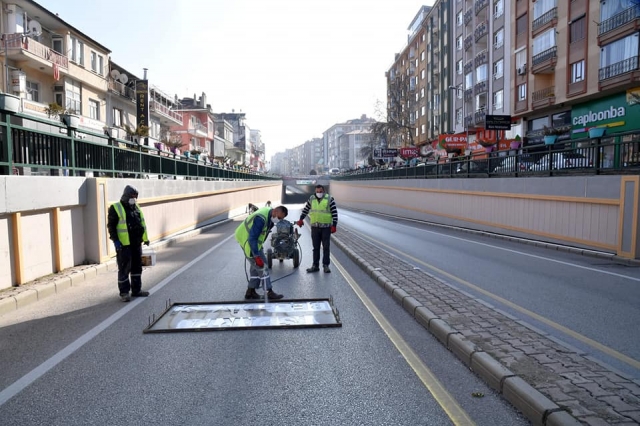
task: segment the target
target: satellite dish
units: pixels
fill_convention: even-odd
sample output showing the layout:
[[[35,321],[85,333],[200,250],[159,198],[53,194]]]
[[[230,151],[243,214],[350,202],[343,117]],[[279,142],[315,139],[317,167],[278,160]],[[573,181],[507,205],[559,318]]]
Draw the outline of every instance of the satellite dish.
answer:
[[[118,70],[114,69],[110,72],[110,76],[115,80],[119,80],[118,79],[120,76],[120,72]]]
[[[126,74],[122,73],[123,74],[120,74],[119,78],[122,83],[125,84],[129,81],[128,76]]]
[[[42,28],[41,24],[37,21],[33,20],[31,20],[28,25],[29,32],[31,36],[38,36],[42,34]]]

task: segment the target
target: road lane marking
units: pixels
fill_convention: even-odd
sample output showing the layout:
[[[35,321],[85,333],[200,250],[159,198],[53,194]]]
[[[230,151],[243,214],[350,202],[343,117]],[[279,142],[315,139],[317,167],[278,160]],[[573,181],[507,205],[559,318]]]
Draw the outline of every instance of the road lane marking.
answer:
[[[106,319],[38,366],[9,386],[0,392],[0,406],[4,405],[5,403],[18,394],[72,354],[94,338],[99,334],[124,316],[145,300],[142,298],[137,298],[130,302]],[[196,258],[173,273],[149,290],[150,295],[154,294],[175,278],[224,244],[229,240],[235,236],[232,234]]]
[[[447,415],[455,425],[476,425],[473,421],[430,370],[377,308],[360,287],[332,254],[331,260],[367,309],[397,349],[405,359],[408,364],[414,371],[418,377]]]
[[[400,223],[394,222],[395,225],[407,228],[414,231],[418,229],[423,232],[432,234],[465,242],[492,248],[538,259],[586,270],[600,273],[634,281],[640,282],[640,278],[638,278],[609,271],[604,270],[555,259],[528,253],[489,244],[459,237],[452,236],[436,232],[418,228],[411,227]],[[429,224],[422,221],[409,218],[400,218],[395,216],[372,212],[377,215],[402,219],[402,220],[414,222],[427,225]]]
[[[640,362],[628,356],[583,335],[518,305],[508,300],[494,294],[472,283],[447,272],[437,267],[401,251],[378,240],[351,229],[351,232],[380,246],[384,247],[389,251],[394,252],[449,278],[499,302],[521,313],[537,320],[563,333],[616,359],[637,369],[640,369]]]

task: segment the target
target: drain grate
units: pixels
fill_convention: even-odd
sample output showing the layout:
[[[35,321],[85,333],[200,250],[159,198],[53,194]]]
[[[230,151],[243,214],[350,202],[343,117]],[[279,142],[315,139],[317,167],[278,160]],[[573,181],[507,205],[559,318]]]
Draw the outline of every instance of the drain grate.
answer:
[[[267,303],[263,301],[249,302],[245,301],[231,302],[201,302],[175,303],[167,302],[165,311],[158,317],[150,317],[148,327],[143,330],[144,333],[178,332],[193,331],[211,331],[249,329],[304,328],[333,327],[341,327],[339,312],[333,303],[333,298],[327,299],[303,299],[281,300]]]

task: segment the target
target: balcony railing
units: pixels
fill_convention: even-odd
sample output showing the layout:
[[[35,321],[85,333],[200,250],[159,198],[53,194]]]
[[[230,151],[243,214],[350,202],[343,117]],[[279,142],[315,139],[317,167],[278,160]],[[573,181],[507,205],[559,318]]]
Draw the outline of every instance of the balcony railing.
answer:
[[[477,82],[474,87],[476,96],[478,94],[487,92],[487,86],[488,88],[487,82],[486,80],[482,80],[484,81]]]
[[[474,120],[475,124],[480,124],[485,122],[486,116],[486,112],[483,110],[479,110],[481,111],[476,111],[474,114]]]
[[[475,60],[475,66],[477,67],[487,62],[488,55],[487,54],[487,50],[484,50],[482,51],[476,55]]]
[[[639,61],[639,57],[635,56],[627,59],[599,69],[599,81],[602,81],[623,74],[636,70],[638,70]]]
[[[22,36],[22,35],[18,33],[16,34],[2,34],[2,40],[3,54],[5,46],[7,50],[22,49],[36,56],[66,69],[68,69],[68,59],[67,57],[56,52],[52,49],[31,38]]]
[[[634,5],[615,15],[605,20],[598,24],[598,35],[600,35],[617,28],[640,17],[640,5]]]
[[[114,92],[120,94],[120,95],[133,101],[135,101],[135,90],[130,87],[126,86],[122,83],[109,78],[108,83],[108,88]]]
[[[475,3],[475,14],[477,15],[484,9],[488,6],[488,0],[477,0]]]
[[[473,11],[474,10],[470,9],[464,14],[464,22],[465,26],[469,24],[473,17]]]
[[[177,121],[181,124],[183,121],[183,116],[181,112],[173,110],[154,99],[150,99],[150,110],[158,113]]]
[[[532,93],[532,98],[533,102],[542,100],[556,96],[555,95],[555,86],[551,86],[544,89],[539,90]]]
[[[467,74],[473,71],[473,63],[471,60],[464,65],[464,73]]]
[[[534,66],[549,60],[553,58],[557,57],[557,46],[553,46],[553,47],[533,56],[532,59],[532,63]]]
[[[468,48],[471,48],[473,44],[473,37],[471,34],[464,39],[464,50],[466,51],[470,49]]]
[[[207,132],[207,127],[203,125],[200,123],[196,123],[194,124],[190,124],[188,130],[189,133],[194,134],[198,136],[203,135],[201,136],[206,136]]]
[[[551,9],[532,22],[532,30],[534,31],[539,28],[547,24],[558,17],[558,12],[557,7],[552,9]]]
[[[487,35],[488,31],[488,26],[487,21],[483,22],[477,26],[474,32],[475,37],[475,41],[477,42],[482,38]]]

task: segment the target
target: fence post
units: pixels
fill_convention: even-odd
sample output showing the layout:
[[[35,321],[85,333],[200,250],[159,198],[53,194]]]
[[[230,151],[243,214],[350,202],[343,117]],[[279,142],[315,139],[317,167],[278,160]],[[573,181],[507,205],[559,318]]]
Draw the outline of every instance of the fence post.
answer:
[[[76,169],[76,156],[75,143],[74,130],[68,127],[67,130],[67,135],[70,137],[71,141],[71,176],[76,176],[78,175]]]

